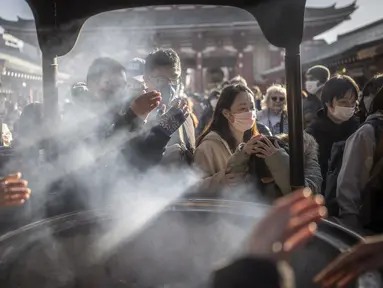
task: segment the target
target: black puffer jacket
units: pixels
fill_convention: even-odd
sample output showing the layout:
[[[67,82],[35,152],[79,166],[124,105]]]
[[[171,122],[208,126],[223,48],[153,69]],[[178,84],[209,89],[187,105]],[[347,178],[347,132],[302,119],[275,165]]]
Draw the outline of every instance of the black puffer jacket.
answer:
[[[331,150],[334,143],[347,140],[359,127],[359,123],[358,118],[354,116],[347,121],[339,124],[334,123],[327,115],[327,112],[323,109],[319,110],[316,118],[314,119],[306,130],[306,132],[313,136],[318,144],[319,148],[319,155],[318,159],[323,179],[322,186],[322,192],[325,188],[326,178],[328,167],[328,162],[330,158],[331,154]]]

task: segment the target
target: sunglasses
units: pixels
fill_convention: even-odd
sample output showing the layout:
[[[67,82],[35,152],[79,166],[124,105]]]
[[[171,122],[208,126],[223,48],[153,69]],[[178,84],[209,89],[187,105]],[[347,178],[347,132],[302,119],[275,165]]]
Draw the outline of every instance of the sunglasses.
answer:
[[[279,102],[284,102],[285,101],[285,97],[272,96],[271,98],[273,102],[277,102],[279,99]]]

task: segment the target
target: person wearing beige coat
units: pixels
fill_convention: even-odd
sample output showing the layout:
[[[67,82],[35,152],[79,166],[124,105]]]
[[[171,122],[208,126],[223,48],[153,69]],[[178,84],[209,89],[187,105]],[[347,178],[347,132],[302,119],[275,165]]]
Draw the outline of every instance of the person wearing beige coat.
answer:
[[[289,175],[282,175],[288,173],[288,162],[284,160],[288,155],[284,150],[274,146],[273,144],[267,145],[261,142],[265,137],[257,135],[256,126],[256,117],[254,99],[251,90],[245,86],[239,84],[235,85],[230,85],[223,89],[215,110],[211,124],[207,128],[201,135],[197,142],[197,147],[195,151],[194,160],[195,165],[199,168],[202,174],[202,179],[198,189],[200,194],[212,196],[219,195],[223,188],[229,186],[245,184],[249,160],[252,154],[265,159],[265,162],[271,167],[275,167],[281,175],[276,175],[274,180],[277,185],[284,182],[278,182],[279,176],[286,178]],[[290,187],[283,187],[279,187],[283,194],[287,194],[290,190]]]
[[[231,185],[226,180],[227,175],[243,175],[246,179],[246,175],[248,168],[248,163],[251,155],[248,154],[244,151],[245,143],[241,143],[237,148],[234,153],[232,153],[226,141],[215,132],[211,131],[202,141],[195,151],[195,162],[203,173],[203,179],[200,189],[205,193],[217,193],[217,190],[227,185]],[[288,194],[291,190],[289,183],[285,180],[289,178],[289,157],[285,150],[279,147],[271,156],[265,158],[265,162],[270,171],[275,183],[281,191],[283,195]],[[246,183],[245,179],[243,179],[243,183]]]

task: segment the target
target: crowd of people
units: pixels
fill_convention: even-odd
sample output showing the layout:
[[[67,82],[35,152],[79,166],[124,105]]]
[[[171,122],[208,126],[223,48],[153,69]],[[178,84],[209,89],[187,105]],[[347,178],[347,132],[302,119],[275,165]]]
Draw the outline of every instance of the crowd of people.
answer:
[[[383,229],[383,199],[380,193],[383,187],[381,175],[383,171],[383,88],[383,75],[375,75],[361,91],[351,76],[331,74],[325,66],[314,66],[305,73],[305,87],[302,93],[304,130],[304,169],[305,185],[317,198],[291,190],[288,139],[295,136],[289,134],[286,88],[282,85],[271,85],[263,94],[258,87],[249,87],[245,80],[239,76],[221,83],[205,95],[189,94],[181,82],[181,60],[173,49],[158,49],[143,59],[135,58],[125,67],[116,60],[109,58],[97,58],[89,68],[86,81],[74,84],[72,88],[72,97],[62,108],[59,127],[49,134],[44,118],[41,103],[31,103],[25,107],[15,125],[13,140],[9,144],[13,155],[5,157],[1,167],[4,175],[20,170],[29,183],[21,179],[20,174],[9,175],[1,181],[0,206],[8,216],[0,220],[6,231],[36,219],[89,208],[89,199],[99,198],[102,204],[110,195],[110,187],[121,187],[115,180],[136,181],[137,177],[143,181],[151,181],[155,167],[164,167],[172,174],[170,167],[196,174],[198,180],[183,193],[203,197],[219,197],[271,203],[277,200],[276,211],[282,207],[298,207],[296,212],[272,217],[276,222],[259,225],[280,227],[280,233],[289,227],[286,219],[304,219],[296,227],[303,229],[301,239],[297,235],[297,230],[269,239],[261,245],[262,240],[254,241],[251,252],[258,257],[275,255],[271,246],[280,240],[287,252],[311,236],[314,230],[313,225],[328,214],[323,208],[323,197],[331,219],[364,235],[381,233]],[[225,277],[238,277],[225,270],[224,277],[217,272],[217,287],[244,287],[247,277],[233,281]],[[242,269],[251,262],[244,259],[232,269]],[[279,287],[278,284],[265,285],[261,287]],[[13,210],[5,206],[19,206]],[[287,242],[291,235],[293,243]]]

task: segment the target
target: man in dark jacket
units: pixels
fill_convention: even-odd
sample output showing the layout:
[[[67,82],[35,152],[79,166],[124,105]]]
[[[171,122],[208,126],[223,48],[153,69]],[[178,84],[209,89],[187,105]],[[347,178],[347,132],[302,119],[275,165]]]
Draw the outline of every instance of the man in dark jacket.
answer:
[[[118,62],[110,58],[98,58],[93,62],[88,71],[86,87],[80,84],[82,92],[75,96],[77,105],[71,117],[63,119],[63,125],[60,136],[65,141],[65,148],[61,152],[60,163],[56,163],[56,170],[61,169],[63,176],[59,176],[50,186],[51,196],[56,190],[59,197],[54,196],[49,207],[49,216],[61,213],[65,213],[86,208],[89,201],[98,197],[97,204],[106,202],[102,200],[115,185],[114,181],[123,178],[124,173],[132,173],[145,170],[159,162],[172,135],[182,124],[188,116],[187,108],[179,101],[173,103],[172,107],[157,119],[156,123],[148,129],[143,129],[144,124],[150,112],[158,106],[161,100],[161,95],[156,91],[144,92],[140,95],[134,95],[128,86],[128,74],[125,68]],[[86,183],[82,180],[86,174],[93,178],[90,183]]]
[[[329,69],[324,66],[317,65],[310,68],[306,73],[306,77],[305,88],[308,93],[307,97],[304,98],[303,103],[303,110],[304,122],[306,128],[310,123],[316,116],[318,110],[322,108],[321,97],[322,91],[324,84],[328,81],[330,77],[330,73]]]
[[[133,59],[128,65],[128,69],[126,69],[115,60],[108,58],[97,58],[90,67],[87,78],[87,85],[89,89],[84,97],[84,107],[88,110],[90,108],[98,120],[102,119],[100,124],[103,135],[99,135],[101,139],[118,133],[139,132],[147,120],[150,113],[157,108],[161,100],[161,94],[155,90],[147,92],[144,89],[143,76],[143,72],[145,61],[138,58]],[[130,160],[134,157],[134,165],[140,165],[144,162],[155,164],[161,157],[168,142],[175,129],[181,125],[185,121],[185,117],[188,115],[181,103],[174,103],[163,116],[162,115],[151,129],[145,133],[137,133],[133,139],[131,135],[126,134],[126,139],[120,148],[128,155]]]
[[[318,111],[317,118],[314,119],[306,130],[310,134],[315,138],[319,146],[319,162],[323,179],[322,191],[325,191],[326,179],[328,167],[328,162],[331,155],[331,150],[334,143],[347,140],[358,128],[359,124],[358,119],[354,115],[359,89],[354,80],[350,76],[337,75],[326,82],[322,92],[322,104],[324,108]]]

